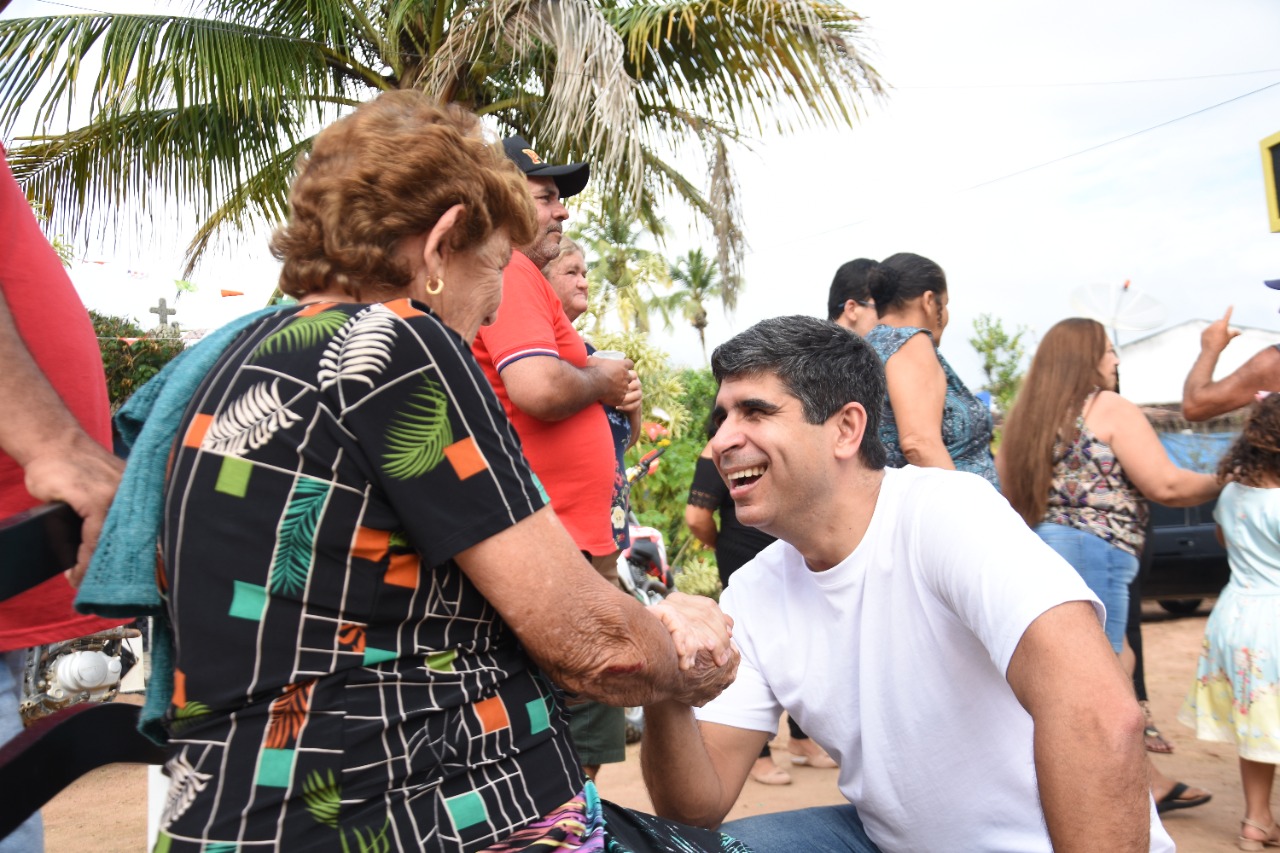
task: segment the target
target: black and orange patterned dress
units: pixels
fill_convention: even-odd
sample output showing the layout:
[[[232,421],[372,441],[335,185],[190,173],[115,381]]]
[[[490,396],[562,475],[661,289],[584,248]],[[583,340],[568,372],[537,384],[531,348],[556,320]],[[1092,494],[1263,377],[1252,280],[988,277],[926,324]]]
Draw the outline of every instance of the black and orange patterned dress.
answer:
[[[514,634],[454,563],[453,556],[529,516],[544,504],[508,421],[465,342],[419,304],[403,300],[384,304],[315,304],[273,315],[251,326],[229,347],[192,399],[178,434],[165,495],[162,579],[176,636],[175,696],[167,722],[174,751],[167,768],[172,781],[157,850],[484,850],[582,796],[583,781],[558,693],[523,652]],[[539,571],[532,562],[511,571]]]

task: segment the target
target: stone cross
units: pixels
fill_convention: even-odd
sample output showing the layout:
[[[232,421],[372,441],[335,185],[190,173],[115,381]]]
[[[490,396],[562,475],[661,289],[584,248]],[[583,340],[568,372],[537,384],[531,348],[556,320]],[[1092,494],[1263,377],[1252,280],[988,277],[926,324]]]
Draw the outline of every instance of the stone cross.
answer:
[[[160,297],[158,305],[149,309],[149,312],[159,316],[159,324],[162,328],[169,326],[168,317],[177,314],[177,309],[167,308],[165,299]]]

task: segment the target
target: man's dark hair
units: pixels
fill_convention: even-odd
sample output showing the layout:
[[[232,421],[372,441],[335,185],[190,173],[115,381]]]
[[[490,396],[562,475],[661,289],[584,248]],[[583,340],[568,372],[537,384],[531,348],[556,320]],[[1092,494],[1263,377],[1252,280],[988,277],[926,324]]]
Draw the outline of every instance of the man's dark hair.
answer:
[[[848,300],[852,299],[860,303],[868,303],[871,299],[867,278],[869,271],[876,266],[877,262],[866,258],[860,258],[845,263],[837,270],[829,290],[828,303],[828,320],[834,321],[841,315]]]
[[[882,469],[886,462],[886,452],[878,434],[886,392],[886,383],[882,364],[872,347],[855,334],[834,323],[807,316],[799,315],[763,320],[716,348],[710,364],[717,382],[739,377],[773,374],[801,404],[806,422],[822,424],[849,402],[859,402],[866,410],[867,422],[859,454],[865,465],[874,470]]]

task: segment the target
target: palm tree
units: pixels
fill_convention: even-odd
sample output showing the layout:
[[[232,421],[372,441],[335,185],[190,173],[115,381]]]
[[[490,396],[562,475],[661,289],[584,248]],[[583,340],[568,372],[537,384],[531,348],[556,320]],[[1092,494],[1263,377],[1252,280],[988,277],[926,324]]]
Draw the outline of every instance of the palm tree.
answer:
[[[668,330],[672,330],[671,315],[678,311],[688,320],[698,333],[705,364],[709,364],[705,336],[707,318],[706,301],[719,298],[728,311],[733,308],[733,297],[729,294],[736,293],[736,282],[732,287],[727,280],[721,278],[717,261],[706,256],[699,247],[690,251],[670,265],[669,276],[674,288],[670,294],[660,299],[655,305],[662,313]]]
[[[591,290],[589,312],[594,318],[593,330],[600,331],[607,315],[614,314],[624,332],[648,333],[650,313],[655,303],[657,289],[669,287],[667,263],[659,252],[644,248],[640,244],[647,233],[660,242],[664,235],[660,219],[651,228],[642,223],[640,214],[617,195],[590,193],[579,207],[583,217],[580,225],[570,232],[573,238],[581,243],[588,255]]]
[[[656,206],[670,195],[682,200],[713,226],[722,270],[737,271],[744,251],[728,153],[739,136],[774,128],[786,131],[855,119],[864,95],[882,92],[881,79],[859,52],[861,18],[834,0],[205,0],[203,17],[97,13],[0,20],[0,132],[11,133],[21,110],[34,108],[35,134],[11,152],[11,166],[29,193],[53,203],[56,227],[74,234],[84,222],[97,222],[104,232],[138,212],[154,216],[168,209],[193,210],[201,223],[188,247],[188,271],[211,245],[251,225],[282,220],[293,166],[319,128],[381,90],[416,87],[484,114],[502,133],[518,132],[551,157],[590,160],[596,185],[627,198],[648,224],[657,223]],[[700,147],[711,168],[705,189],[673,164]],[[84,126],[50,132],[87,89],[92,118]],[[102,70],[83,88],[79,77],[98,55]]]

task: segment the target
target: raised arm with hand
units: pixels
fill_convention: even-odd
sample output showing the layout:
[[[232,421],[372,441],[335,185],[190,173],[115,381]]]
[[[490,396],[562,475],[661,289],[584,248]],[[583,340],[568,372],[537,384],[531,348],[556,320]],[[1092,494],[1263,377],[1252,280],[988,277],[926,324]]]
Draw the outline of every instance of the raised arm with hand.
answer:
[[[78,584],[88,564],[125,465],[86,434],[31,357],[15,325],[6,301],[0,292],[0,365],[0,398],[9,402],[0,421],[0,447],[24,469],[26,489],[37,499],[66,501],[85,521],[75,567],[67,575],[73,584]]]
[[[1129,478],[1144,497],[1165,505],[1177,507],[1194,506],[1216,497],[1223,486],[1214,475],[1196,472],[1179,467],[1172,461],[1147,418],[1135,404],[1110,391],[1101,391],[1086,414],[1086,422],[1099,438],[1110,446]]]
[[[1210,324],[1201,334],[1201,350],[1184,383],[1182,406],[1183,416],[1190,421],[1201,421],[1236,410],[1251,403],[1257,391],[1280,391],[1280,352],[1269,346],[1258,352],[1231,374],[1215,382],[1212,377],[1220,356],[1227,346],[1241,332],[1229,326],[1233,308],[1229,307],[1223,317]]]
[[[547,507],[455,556],[458,563],[483,596],[496,608],[540,667],[561,687],[590,699],[616,706],[637,706],[670,699],[686,705],[701,705],[718,695],[734,678],[739,654],[729,646],[728,621],[718,633],[713,628],[714,616],[703,603],[690,605],[698,612],[697,643],[715,634],[710,650],[697,655],[695,665],[683,669],[676,644],[663,622],[637,601],[607,582],[586,562],[552,511]],[[510,568],[526,560],[533,553],[554,570],[514,573]],[[574,618],[548,618],[547,614],[572,604]]]
[[[585,367],[579,368],[554,356],[539,355],[518,359],[501,369],[501,377],[512,404],[528,414],[543,421],[558,421],[570,417],[587,406],[598,402],[617,407],[627,402],[631,382],[630,373],[634,363],[628,359],[617,360],[589,358]]]
[[[1040,796],[1048,831],[1055,851],[1069,853],[1102,850],[1129,853],[1148,850],[1150,797],[1141,734],[1144,723],[1130,684],[1099,625],[1092,605],[1083,601],[1065,602],[1041,614],[1023,633],[1005,675],[1019,701],[1032,717],[1034,726],[1034,759]]]

